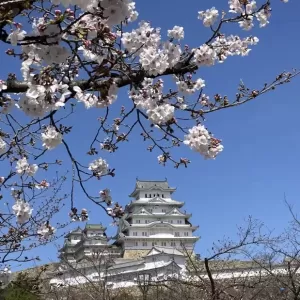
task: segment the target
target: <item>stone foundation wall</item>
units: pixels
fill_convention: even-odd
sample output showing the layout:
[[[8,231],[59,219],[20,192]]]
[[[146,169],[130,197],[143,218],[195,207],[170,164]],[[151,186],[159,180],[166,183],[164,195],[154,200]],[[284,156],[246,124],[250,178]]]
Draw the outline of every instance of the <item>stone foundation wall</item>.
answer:
[[[136,258],[135,259],[141,258],[145,256],[149,253],[150,250],[125,250],[124,253],[123,258],[130,259]]]

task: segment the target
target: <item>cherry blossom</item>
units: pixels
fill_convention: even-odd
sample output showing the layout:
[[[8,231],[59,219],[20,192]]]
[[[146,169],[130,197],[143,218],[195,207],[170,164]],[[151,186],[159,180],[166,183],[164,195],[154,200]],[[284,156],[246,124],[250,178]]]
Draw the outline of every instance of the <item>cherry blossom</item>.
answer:
[[[102,176],[107,174],[109,166],[105,160],[101,158],[100,158],[96,160],[95,160],[89,164],[89,170],[90,170],[97,176]]]
[[[43,142],[43,146],[49,150],[56,148],[58,145],[62,143],[62,140],[63,138],[61,133],[57,131],[55,127],[50,125],[48,126],[47,126],[41,136]]]
[[[24,39],[26,34],[26,31],[22,30],[20,29],[22,28],[18,28],[16,29],[10,33],[7,39],[7,41],[11,41],[10,42],[13,46],[17,46],[18,42]]]
[[[220,140],[213,138],[206,128],[202,125],[201,124],[197,126],[195,126],[191,129],[189,129],[189,134],[185,136],[184,144],[188,145],[191,149],[198,152],[203,155],[206,159],[210,158],[214,158],[221,152],[222,152],[224,147],[221,145]]]
[[[169,38],[180,40],[184,38],[184,28],[179,26],[175,25],[172,30],[168,30],[168,37],[171,37]]]
[[[6,151],[6,147],[7,147],[5,142],[0,136],[0,155],[5,153]]]
[[[33,209],[30,207],[29,203],[19,199],[16,202],[12,207],[13,211],[17,218],[17,223],[22,224],[23,224],[29,220],[32,214]]]
[[[110,193],[111,193],[109,189],[105,189],[105,190],[100,191],[100,196],[103,202],[104,201],[109,207],[112,203],[112,198]]]
[[[42,237],[46,239],[48,238],[55,233],[56,230],[55,227],[52,226],[48,223],[50,222],[46,222],[43,226],[41,226],[39,230],[38,229],[37,234],[41,235]]]
[[[216,7],[212,7],[212,8],[205,11],[199,11],[198,14],[198,19],[203,20],[203,22],[204,26],[208,27],[213,25],[216,21],[219,15],[219,13],[217,9],[214,8]]]
[[[5,82],[1,80],[0,81],[0,93],[2,90],[6,90],[7,88],[7,86]]]
[[[16,170],[17,174],[21,175],[25,174],[29,176],[34,176],[38,169],[38,165],[37,164],[29,165],[29,164],[26,157],[23,158],[18,160],[16,164]]]

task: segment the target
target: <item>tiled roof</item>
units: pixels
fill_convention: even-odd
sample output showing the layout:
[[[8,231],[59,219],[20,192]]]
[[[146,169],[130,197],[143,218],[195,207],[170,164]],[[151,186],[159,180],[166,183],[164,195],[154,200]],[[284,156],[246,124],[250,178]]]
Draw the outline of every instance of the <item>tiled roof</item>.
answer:
[[[105,228],[102,224],[86,224],[85,229],[89,229],[100,230],[106,230],[106,226]]]
[[[154,253],[152,254],[150,253],[154,250],[157,250],[158,252],[172,255],[177,255],[184,256],[184,254],[180,251],[174,248],[162,247],[156,246],[152,248],[147,255],[148,256],[156,255],[158,253]]]
[[[153,181],[149,180],[141,180],[137,179],[136,184],[134,191],[129,195],[132,197],[134,195],[137,190],[146,190],[151,189],[156,187],[160,189],[165,190],[175,191],[176,189],[177,188],[170,187],[169,184],[166,179],[162,181],[156,181],[158,180]]]

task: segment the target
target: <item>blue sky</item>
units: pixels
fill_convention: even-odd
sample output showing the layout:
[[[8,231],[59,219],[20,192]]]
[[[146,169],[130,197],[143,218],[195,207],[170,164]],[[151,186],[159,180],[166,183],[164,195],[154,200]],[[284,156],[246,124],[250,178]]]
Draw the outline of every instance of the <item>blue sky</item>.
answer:
[[[180,156],[190,158],[192,162],[188,168],[175,169],[172,165],[164,167],[157,163],[157,153],[150,154],[146,149],[148,144],[144,143],[140,136],[140,130],[136,130],[128,143],[124,143],[115,154],[100,153],[116,171],[116,178],[106,178],[88,183],[88,188],[94,194],[106,187],[111,188],[113,199],[124,205],[130,200],[128,196],[134,187],[136,178],[154,180],[167,178],[171,186],[177,187],[174,199],[186,202],[185,209],[193,214],[192,222],[200,227],[197,233],[202,237],[196,247],[196,252],[205,255],[213,242],[225,236],[235,237],[236,227],[241,225],[249,215],[261,220],[270,228],[278,232],[286,226],[290,217],[284,202],[284,193],[297,212],[299,206],[300,184],[300,163],[299,114],[300,108],[298,87],[300,83],[300,76],[292,82],[243,106],[214,113],[207,116],[206,124],[215,135],[223,140],[224,152],[214,161],[206,161],[201,156],[182,146],[176,153]],[[269,26],[262,29],[255,29],[250,33],[259,37],[260,41],[253,49],[248,57],[231,57],[223,64],[201,69],[197,74],[206,81],[206,94],[212,95],[217,93],[234,97],[240,78],[251,88],[259,88],[266,82],[272,81],[280,72],[300,67],[299,57],[300,35],[298,28],[300,23],[299,15],[300,1],[291,0],[289,4],[284,4],[279,0],[274,0],[273,11]],[[201,21],[197,20],[197,12],[214,6],[219,9],[227,9],[227,1],[194,0],[180,1],[138,0],[136,5],[140,15],[138,20],[149,20],[154,27],[161,27],[163,33],[177,25],[185,27],[185,37],[184,43],[194,47],[201,45],[209,35],[209,30],[203,27]],[[75,126],[73,133],[66,137],[76,157],[82,157],[83,161],[88,162],[90,158],[84,158],[93,132],[97,129],[97,118],[104,113],[100,110],[84,110],[79,107],[76,114],[69,119],[66,124]],[[108,225],[110,221],[99,208],[89,202],[78,188],[76,194],[77,208],[85,207],[90,210],[90,222],[95,223],[101,222]],[[19,73],[19,64],[12,58],[5,59],[0,70],[0,78],[4,79],[9,72]],[[55,246],[50,245],[35,251],[44,261],[55,260],[57,254]],[[127,91],[123,90],[114,106],[116,112],[123,103],[128,104]],[[250,34],[239,30],[237,25],[229,25],[225,32],[240,33],[244,36]],[[61,145],[51,156],[68,160]],[[67,210],[63,210],[58,217],[60,221],[67,219]],[[116,228],[111,227],[107,230],[112,234]],[[65,185],[66,192],[71,189]]]

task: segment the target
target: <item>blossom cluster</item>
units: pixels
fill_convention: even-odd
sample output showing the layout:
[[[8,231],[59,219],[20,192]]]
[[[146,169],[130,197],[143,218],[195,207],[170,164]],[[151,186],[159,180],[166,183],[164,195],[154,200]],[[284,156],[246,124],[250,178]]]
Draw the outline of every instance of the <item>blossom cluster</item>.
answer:
[[[129,95],[130,98],[133,99],[137,107],[146,111],[150,121],[154,123],[159,125],[164,124],[172,119],[173,119],[175,110],[173,106],[172,106],[163,99],[163,82],[160,78],[156,83],[150,78],[145,78],[142,84],[142,88],[138,89],[132,89]]]
[[[6,146],[7,148],[6,143],[0,136],[0,155],[5,153],[6,151]]]
[[[109,215],[114,218],[121,218],[124,214],[125,213],[122,206],[117,203],[116,202],[113,208],[108,207],[107,210],[106,208],[108,215]]]
[[[121,40],[126,50],[133,55],[139,55],[139,60],[144,70],[148,72],[149,75],[155,75],[161,74],[169,68],[171,68],[179,62],[182,52],[180,45],[169,41],[162,43],[161,40],[160,29],[153,29],[148,22],[140,22],[139,27],[131,32],[124,33]],[[168,31],[168,34],[171,39],[176,39],[181,40],[184,36],[184,31],[182,27],[176,26],[173,29]]]
[[[38,169],[38,165],[36,164],[32,164],[31,166],[28,162],[26,157],[22,157],[24,158],[18,160],[16,164],[16,173],[20,175],[24,175],[25,174],[29,176],[34,176]]]
[[[96,160],[95,160],[89,164],[89,168],[88,169],[93,172],[94,175],[97,176],[97,177],[106,175],[108,172],[109,165],[107,164],[106,160],[100,158]]]
[[[76,99],[84,104],[86,108],[96,107],[97,108],[104,108],[112,104],[117,98],[118,91],[118,87],[116,83],[112,80],[109,84],[109,87],[106,95],[101,95],[101,97],[97,97],[94,93],[87,93],[83,92],[79,86],[76,86],[72,89],[76,92],[75,97]]]
[[[109,189],[105,189],[101,191],[100,190],[100,194],[99,192],[101,200],[107,204],[109,207],[112,203],[112,198],[110,192],[110,190]]]
[[[49,150],[56,148],[58,145],[62,143],[62,134],[56,130],[57,129],[53,126],[50,125],[46,127],[44,131],[41,135],[42,143],[43,141],[43,146]]]
[[[249,37],[242,39],[238,36],[232,36],[234,35],[227,36],[223,35],[219,35],[210,45],[205,44],[194,50],[194,55],[193,59],[194,63],[199,66],[212,66],[216,61],[220,62],[224,62],[229,56],[233,56],[238,55],[244,56],[248,55],[251,50],[248,46],[256,45],[260,40],[256,37]]]
[[[17,223],[22,224],[23,224],[29,220],[32,214],[33,209],[30,207],[29,203],[21,199],[16,199],[16,201],[14,205],[13,204],[12,209],[17,218]]]
[[[81,221],[83,222],[88,220],[89,218],[87,209],[83,208],[80,213],[79,215],[78,210],[78,209],[74,207],[73,207],[70,212],[69,215],[72,221]]]
[[[191,149],[201,154],[206,158],[215,158],[219,153],[223,151],[223,145],[221,145],[221,141],[211,136],[211,135],[208,131],[203,125],[199,124],[199,125],[193,127],[193,128],[189,129],[189,133],[185,137],[184,144],[188,145]]]
[[[47,223],[43,224],[37,232],[38,234],[42,236],[42,238],[46,239],[48,238],[55,233],[56,229],[56,228],[50,225],[49,222],[45,222]]]

